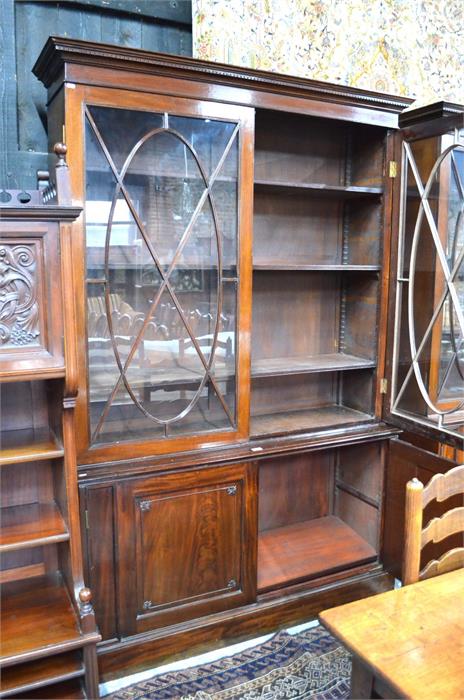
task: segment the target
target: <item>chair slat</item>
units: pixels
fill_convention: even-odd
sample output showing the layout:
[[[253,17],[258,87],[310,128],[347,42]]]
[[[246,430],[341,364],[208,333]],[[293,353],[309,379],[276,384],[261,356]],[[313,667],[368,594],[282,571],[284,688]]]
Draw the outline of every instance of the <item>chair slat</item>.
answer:
[[[439,502],[444,501],[452,496],[464,493],[464,464],[450,470],[444,474],[436,474],[424,489],[422,498],[423,508],[430,502],[435,499]]]
[[[422,580],[460,568],[464,567],[464,546],[450,550],[437,560],[435,559],[430,561],[419,573],[419,580]]]
[[[455,534],[464,530],[464,507],[458,507],[446,512],[442,517],[433,518],[422,531],[421,538],[421,549],[429,542],[439,542],[449,536]]]

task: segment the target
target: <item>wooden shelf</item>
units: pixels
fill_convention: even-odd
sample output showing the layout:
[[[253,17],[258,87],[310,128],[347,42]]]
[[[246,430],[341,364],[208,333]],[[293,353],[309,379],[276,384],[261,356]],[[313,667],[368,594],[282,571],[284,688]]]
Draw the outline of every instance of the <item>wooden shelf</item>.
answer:
[[[66,588],[60,574],[56,573],[3,584],[1,592],[2,606],[2,636],[0,648],[0,665],[10,665],[22,662],[26,658],[31,660],[52,654],[56,651],[66,651],[83,645],[83,636],[80,631],[77,619]]]
[[[193,385],[197,388],[203,378],[204,370],[197,367],[190,367],[186,366],[182,368],[161,368],[154,366],[151,370],[151,376],[147,376],[148,367],[132,371],[131,378],[131,387],[135,390],[153,390],[169,386],[188,387]],[[93,365],[94,384],[90,394],[90,402],[96,402],[101,400],[106,401],[108,393],[114,386],[114,371],[102,365],[97,374],[97,365]],[[216,382],[227,381],[235,376],[235,364],[231,367],[221,366],[217,367],[214,375]]]
[[[31,690],[25,695],[22,690],[20,694],[8,695],[13,700],[84,700],[88,697],[84,692],[82,685],[79,678],[57,683]]]
[[[55,503],[34,503],[25,505],[7,507],[0,509],[1,528],[0,533],[0,552],[8,551],[69,540],[69,534],[62,516]]]
[[[17,360],[14,364],[14,369],[8,370],[3,369],[0,375],[0,384],[4,383],[58,379],[65,377],[65,367],[61,364],[52,366],[48,366],[40,363],[40,361],[34,363],[35,367],[31,367],[31,361],[24,361],[24,368],[18,367],[19,363]]]
[[[362,272],[377,272],[381,270],[380,265],[364,265],[342,264],[308,264],[297,262],[289,262],[257,261],[253,263],[253,271],[260,271],[316,271],[339,272],[349,272],[353,271]]]
[[[379,196],[383,194],[383,188],[378,187],[340,186],[317,183],[307,183],[295,181],[281,181],[255,180],[254,185],[256,190],[264,191],[272,189],[276,194],[280,191],[288,194],[292,191],[304,191],[310,196],[341,199]]]
[[[376,362],[372,360],[343,353],[330,353],[306,357],[270,358],[253,361],[252,366],[252,378],[323,372],[375,368]],[[157,388],[172,385],[184,386],[199,384],[204,373],[188,367],[179,370],[173,369],[161,371],[154,367],[150,382],[147,381],[147,372],[146,368],[139,371],[140,376],[138,380],[134,371],[132,378],[131,385],[134,389]],[[100,396],[105,397],[107,393],[114,385],[113,373],[102,366],[102,370],[94,375],[94,388],[91,394],[91,401],[98,401]],[[214,376],[217,381],[226,381],[234,376],[234,368],[219,367]]]
[[[261,532],[258,541],[258,590],[263,591],[302,580],[313,578],[373,561],[378,557],[373,547],[336,516],[327,516]]]
[[[252,361],[252,378],[279,376],[319,372],[327,372],[371,368],[375,368],[376,362],[365,358],[343,353],[330,353],[305,357],[271,358],[261,359]]]
[[[53,433],[47,427],[46,429],[2,431],[1,436],[0,465],[5,465],[31,461],[38,461],[58,458],[64,456],[64,450],[59,444]]]
[[[251,417],[250,424],[250,433],[252,437],[276,435],[281,435],[318,429],[327,429],[374,420],[372,416],[344,406],[334,405],[299,411],[289,411]]]
[[[17,693],[22,693],[65,680],[82,676],[84,672],[82,657],[80,651],[74,651],[63,654],[58,654],[27,663],[20,664],[2,669],[0,698],[7,697]]]

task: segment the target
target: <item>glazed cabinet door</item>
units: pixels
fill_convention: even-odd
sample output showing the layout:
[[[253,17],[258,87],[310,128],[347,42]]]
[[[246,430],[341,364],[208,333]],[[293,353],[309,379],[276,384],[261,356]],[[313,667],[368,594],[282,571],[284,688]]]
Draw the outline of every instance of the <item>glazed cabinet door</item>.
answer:
[[[464,124],[464,115],[456,110],[450,115],[432,119],[427,123],[416,109],[416,124],[413,111],[401,119],[408,126],[401,132],[402,168],[401,191],[397,193],[401,202],[397,240],[393,246],[393,260],[397,278],[393,280],[395,324],[391,347],[391,394],[387,419],[414,433],[462,448],[464,431]],[[446,114],[446,107],[441,106],[440,112]]]
[[[139,633],[152,628],[168,625],[251,602],[255,597],[256,543],[255,485],[250,465],[239,465],[231,467],[191,471],[157,476],[121,485],[117,490],[119,564],[118,569],[119,591],[119,615],[123,634]]]
[[[93,461],[101,457],[120,458],[122,449],[128,457],[189,448],[198,443],[227,442],[246,437],[248,430],[248,410],[251,240],[252,160],[253,109],[194,101],[86,88],[73,95],[83,109],[82,180],[85,185],[85,219],[75,237],[83,245],[76,258],[86,260],[80,284],[85,308],[81,308],[81,392],[78,404],[80,451],[92,450],[80,461]]]

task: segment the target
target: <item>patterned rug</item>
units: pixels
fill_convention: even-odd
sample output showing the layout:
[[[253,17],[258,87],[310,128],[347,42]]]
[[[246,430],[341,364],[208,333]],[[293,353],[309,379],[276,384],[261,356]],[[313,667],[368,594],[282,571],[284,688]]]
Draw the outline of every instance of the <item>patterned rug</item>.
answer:
[[[167,699],[188,700],[341,700],[349,697],[351,663],[350,656],[323,627],[319,626],[293,635],[283,632],[278,633],[265,643],[211,663],[161,675],[127,687],[107,696],[107,700],[163,700]]]

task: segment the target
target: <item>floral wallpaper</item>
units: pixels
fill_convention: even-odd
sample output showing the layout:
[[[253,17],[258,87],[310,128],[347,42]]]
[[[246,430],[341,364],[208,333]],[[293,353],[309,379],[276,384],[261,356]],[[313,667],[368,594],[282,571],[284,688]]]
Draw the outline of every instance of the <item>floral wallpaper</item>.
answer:
[[[464,103],[464,0],[192,0],[194,55],[198,58],[312,78],[384,92],[415,97],[418,104],[441,99]]]

